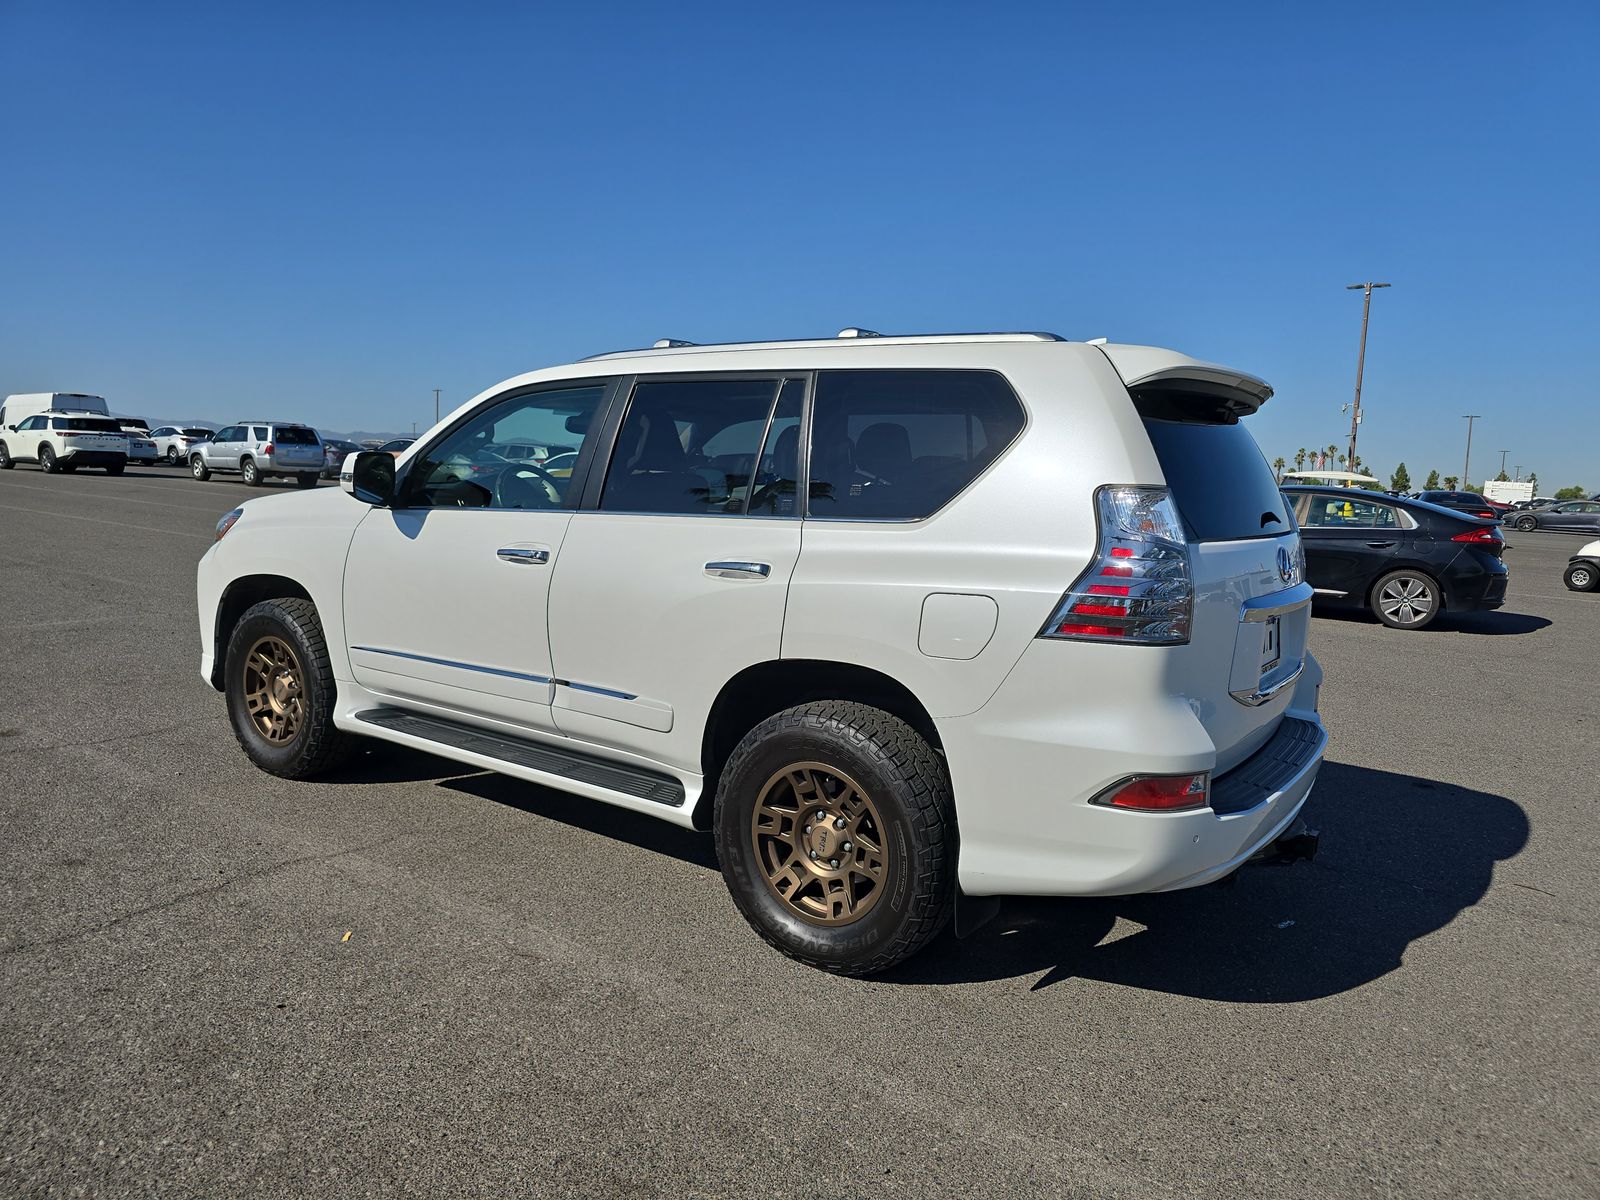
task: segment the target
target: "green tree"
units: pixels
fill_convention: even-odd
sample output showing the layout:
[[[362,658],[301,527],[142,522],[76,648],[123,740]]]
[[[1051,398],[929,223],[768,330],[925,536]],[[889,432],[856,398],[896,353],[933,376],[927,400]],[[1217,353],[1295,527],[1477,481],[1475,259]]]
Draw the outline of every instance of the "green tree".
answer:
[[[1440,486],[1440,478],[1438,469],[1431,470],[1424,483],[1424,490],[1437,490]]]
[[[1443,485],[1446,490],[1456,490],[1459,482],[1458,477],[1452,475],[1444,477]]]
[[[1409,493],[1412,489],[1411,481],[1403,460],[1390,477],[1391,490],[1403,493]]]
[[[1496,477],[1496,481],[1508,481],[1509,477],[1503,469],[1502,469]]]
[[[1555,494],[1555,499],[1560,500],[1573,500],[1584,499],[1586,495],[1585,489],[1580,486],[1571,486],[1559,489]]]
[[[1274,460],[1273,465],[1278,482],[1282,483],[1283,474],[1287,464],[1286,460],[1281,455]]]
[[[1529,480],[1535,494],[1537,495],[1538,489],[1538,481],[1536,473],[1530,473]]]
[[[1296,471],[1303,471],[1308,454],[1307,448],[1299,448],[1294,457],[1294,463]]]

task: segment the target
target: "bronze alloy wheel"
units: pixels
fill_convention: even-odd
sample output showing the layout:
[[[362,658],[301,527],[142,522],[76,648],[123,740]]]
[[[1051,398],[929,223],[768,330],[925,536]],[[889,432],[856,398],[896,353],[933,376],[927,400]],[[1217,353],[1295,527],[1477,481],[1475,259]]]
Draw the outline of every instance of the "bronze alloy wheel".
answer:
[[[258,639],[249,650],[244,663],[243,694],[248,714],[258,733],[272,744],[282,745],[292,741],[300,731],[305,715],[303,672],[298,658],[288,643],[279,637],[269,635]]]
[[[836,769],[817,762],[798,762],[773,775],[762,788],[751,815],[750,835],[760,872],[769,890],[786,908],[814,925],[831,926],[849,925],[869,913],[885,890],[890,862],[884,843],[882,818],[869,795],[853,780]]]

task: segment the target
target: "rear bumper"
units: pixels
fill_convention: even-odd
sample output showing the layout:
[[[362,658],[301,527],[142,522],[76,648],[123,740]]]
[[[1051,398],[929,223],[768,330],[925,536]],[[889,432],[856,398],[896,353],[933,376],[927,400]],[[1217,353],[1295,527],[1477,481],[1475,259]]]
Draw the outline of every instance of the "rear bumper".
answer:
[[[59,456],[59,461],[76,466],[107,466],[125,464],[130,456],[121,452],[107,451],[67,450]]]
[[[1443,579],[1446,610],[1459,612],[1493,610],[1504,606],[1509,579],[1509,570],[1499,558],[1468,550],[1452,562]]]
[[[1310,654],[1292,695],[1277,696],[1268,706],[1284,718],[1268,741],[1237,766],[1213,779],[1213,807],[1180,813],[1129,812],[1090,804],[1087,799],[1113,780],[1135,774],[1172,774],[1214,769],[1218,754],[1188,701],[1180,696],[1156,703],[1099,706],[1094,724],[1085,726],[1081,707],[1042,706],[1012,679],[991,704],[970,717],[939,723],[956,795],[961,844],[958,878],[967,895],[1109,896],[1176,890],[1204,885],[1228,875],[1290,828],[1314,786],[1328,739],[1315,707],[1322,671]]]

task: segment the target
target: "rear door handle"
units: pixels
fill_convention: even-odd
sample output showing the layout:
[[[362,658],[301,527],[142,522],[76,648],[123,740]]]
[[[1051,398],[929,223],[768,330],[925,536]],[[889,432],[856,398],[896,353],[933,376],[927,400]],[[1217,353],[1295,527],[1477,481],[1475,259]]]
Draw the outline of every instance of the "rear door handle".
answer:
[[[767,578],[772,570],[770,564],[744,561],[713,561],[705,564],[704,573],[708,576],[720,578]]]
[[[526,565],[542,565],[547,564],[550,558],[550,552],[545,549],[536,549],[520,547],[503,547],[496,552],[498,558],[508,562]]]
[[[1398,544],[1394,541],[1370,541],[1365,544],[1371,548],[1391,548]]]

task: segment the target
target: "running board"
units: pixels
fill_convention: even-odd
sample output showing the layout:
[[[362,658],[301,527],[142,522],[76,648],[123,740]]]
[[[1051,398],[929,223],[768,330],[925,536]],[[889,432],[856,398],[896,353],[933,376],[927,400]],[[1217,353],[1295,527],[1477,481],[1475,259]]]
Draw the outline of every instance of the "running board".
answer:
[[[672,807],[681,807],[687,798],[681,781],[668,775],[565,748],[540,743],[402,709],[385,707],[356,712],[356,721],[518,766]]]

